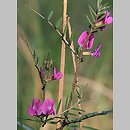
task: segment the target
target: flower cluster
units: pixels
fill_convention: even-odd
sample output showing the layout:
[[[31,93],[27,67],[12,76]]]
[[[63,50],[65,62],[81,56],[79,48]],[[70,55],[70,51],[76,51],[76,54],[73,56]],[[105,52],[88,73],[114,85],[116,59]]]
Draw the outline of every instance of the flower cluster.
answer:
[[[45,99],[43,103],[40,102],[40,100],[35,98],[36,99],[33,99],[32,103],[29,107],[28,110],[28,114],[31,116],[41,116],[41,114],[44,118],[44,116],[53,115],[55,114],[54,107],[54,100],[52,99]]]
[[[88,50],[92,48],[94,41],[94,33],[91,33],[89,37],[89,32],[85,31],[83,32],[82,32],[78,39],[78,45],[84,49],[88,49]],[[106,11],[105,14],[104,18],[103,18],[100,20],[96,22],[95,26],[98,27],[100,27],[98,28],[102,31],[104,30],[106,26],[104,25],[109,24],[111,24],[113,20],[114,19],[110,16],[110,12]],[[88,52],[83,52],[83,55],[87,55],[98,58],[100,57],[100,48],[102,48],[102,45],[101,44],[99,45],[98,46],[94,51]]]
[[[90,34],[86,31],[85,31],[79,36],[78,41],[78,43],[80,47],[84,47],[84,49],[91,49],[93,45],[94,39],[94,34],[91,34],[89,38],[88,37],[89,35]],[[90,52],[84,53],[82,54],[85,55],[89,55],[93,57],[99,58],[100,56],[100,49],[102,46],[103,45],[99,45],[95,50]],[[86,41],[87,37],[88,39],[87,43]]]

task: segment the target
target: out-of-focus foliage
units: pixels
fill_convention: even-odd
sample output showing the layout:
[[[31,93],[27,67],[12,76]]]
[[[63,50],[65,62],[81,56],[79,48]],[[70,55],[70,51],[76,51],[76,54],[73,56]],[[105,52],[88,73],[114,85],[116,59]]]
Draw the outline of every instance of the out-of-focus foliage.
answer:
[[[79,78],[81,86],[83,90],[83,98],[91,99],[82,106],[88,112],[89,112],[112,108],[112,97],[113,63],[113,43],[112,24],[107,26],[107,28],[103,32],[99,31],[96,36],[94,43],[93,49],[95,49],[98,44],[102,43],[103,47],[101,50],[101,55],[100,59],[93,58],[89,57],[86,57],[86,60],[81,64],[80,69]],[[52,10],[54,11],[51,20],[52,23],[56,24],[59,19],[62,15],[62,0],[28,0],[22,1],[24,0],[18,0],[17,9],[18,7],[17,14],[17,22],[19,27],[21,28],[29,42],[32,49],[36,51],[36,55],[40,58],[39,59],[40,64],[42,64],[43,60],[49,53],[54,62],[54,64],[59,71],[60,61],[60,57],[61,39],[54,30],[50,26],[50,25],[33,12],[24,6],[24,2],[31,7],[39,12],[47,18],[49,14]],[[17,81],[18,79],[17,86],[17,115],[21,118],[28,117],[27,110],[28,106],[34,97],[38,96],[37,94],[41,92],[37,87],[37,79],[38,74],[32,70],[36,68],[29,65],[30,62],[28,58],[28,53],[22,49],[18,41],[17,62]],[[83,31],[88,30],[89,24],[85,16],[86,14],[90,17],[89,10],[89,4],[94,9],[96,9],[96,0],[81,0],[83,1],[77,0],[78,1],[72,0],[68,0],[68,15],[70,16],[71,20],[72,29],[74,33],[74,41],[75,47],[78,46],[77,41],[78,37]],[[71,83],[73,79],[73,66],[71,57],[71,53],[68,47],[66,47],[66,59],[65,74],[66,72],[65,79],[65,88],[64,92],[65,96],[70,94]],[[105,116],[103,117],[99,117],[91,119],[84,121],[85,125],[91,126],[103,130],[112,130],[112,116]],[[47,84],[48,85],[46,97],[53,97],[57,105],[58,81]],[[37,123],[26,121],[21,121],[21,122],[37,129],[39,127]],[[107,1],[110,6],[109,12],[110,10],[112,13],[112,1]],[[18,127],[19,130],[24,129],[18,126]],[[88,87],[85,86],[87,81]],[[61,26],[59,26],[59,27],[61,31]]]

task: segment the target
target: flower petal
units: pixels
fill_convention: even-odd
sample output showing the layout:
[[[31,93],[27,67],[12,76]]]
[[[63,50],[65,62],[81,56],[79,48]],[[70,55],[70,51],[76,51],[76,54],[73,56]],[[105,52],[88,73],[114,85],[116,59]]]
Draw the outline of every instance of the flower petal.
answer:
[[[106,26],[103,26],[101,27],[100,28],[101,31],[105,30]]]
[[[58,72],[56,78],[57,79],[61,79],[63,75],[62,74],[61,72]]]
[[[42,112],[43,108],[41,103],[37,108],[37,112],[36,110],[37,115],[41,115],[43,111]]]
[[[87,49],[91,49],[93,45],[94,39],[94,35],[92,33],[88,41],[86,46],[84,47]]]
[[[36,98],[34,100],[33,98],[32,105],[36,105],[37,106],[40,102],[40,100]]]
[[[56,67],[53,67],[53,77],[51,78],[55,79],[57,74],[56,73]]]
[[[62,78],[63,74],[60,72],[56,73],[56,67],[53,67],[53,74],[52,78],[53,80],[57,80],[61,78]]]
[[[45,115],[49,114],[48,113],[47,105],[43,103],[42,106],[42,113]]]
[[[104,22],[107,24],[111,24],[113,20],[113,18],[112,17],[108,17],[106,21]]]
[[[86,41],[87,38],[89,34],[87,31],[85,31],[79,36],[78,41],[79,46],[81,46],[82,47]]]
[[[44,115],[50,115],[54,114],[54,100],[52,99],[45,99],[42,105],[42,111]]]
[[[31,116],[34,116],[35,114],[35,110],[31,107],[33,106],[29,106],[28,110],[28,114]]]
[[[91,56],[93,57],[100,58],[100,48],[102,47],[101,43],[95,50],[91,52]]]

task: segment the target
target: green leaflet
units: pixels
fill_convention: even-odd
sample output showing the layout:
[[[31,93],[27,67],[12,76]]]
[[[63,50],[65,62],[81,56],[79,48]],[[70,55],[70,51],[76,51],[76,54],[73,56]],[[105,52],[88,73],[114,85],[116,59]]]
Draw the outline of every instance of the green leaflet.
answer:
[[[94,11],[90,5],[89,4],[89,8],[96,17],[96,12]]]
[[[65,111],[67,109],[68,103],[68,96],[66,97],[65,106]]]
[[[61,24],[62,22],[62,16],[57,22],[55,26],[56,26],[57,29]]]
[[[87,14],[86,17],[87,18],[89,23],[90,23],[91,26],[92,24],[92,23],[89,17],[88,16]]]
[[[58,113],[61,103],[62,99],[61,98],[57,106],[56,111],[56,115]]]
[[[96,13],[89,4],[89,9],[91,16],[93,20],[94,21],[95,21]]]
[[[53,12],[54,11],[51,11],[48,16],[48,21],[52,18]]]

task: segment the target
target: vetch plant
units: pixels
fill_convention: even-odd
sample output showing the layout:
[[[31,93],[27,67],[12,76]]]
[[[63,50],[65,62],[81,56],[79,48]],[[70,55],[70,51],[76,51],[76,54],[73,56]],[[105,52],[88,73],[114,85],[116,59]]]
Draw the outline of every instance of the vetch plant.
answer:
[[[98,112],[87,113],[82,109],[81,104],[85,100],[82,98],[82,94],[80,90],[79,83],[79,72],[80,64],[85,62],[87,56],[91,56],[93,58],[100,58],[101,56],[101,49],[103,49],[103,45],[99,43],[97,47],[93,49],[93,47],[95,40],[95,36],[98,32],[99,31],[104,31],[107,25],[112,23],[113,19],[108,10],[109,6],[106,4],[102,5],[102,0],[97,0],[97,7],[96,11],[93,10],[91,6],[89,6],[90,13],[91,15],[91,20],[88,15],[86,16],[88,21],[90,25],[89,28],[90,30],[85,31],[81,32],[80,36],[77,39],[78,48],[76,51],[75,47],[76,43],[74,45],[73,40],[73,33],[71,29],[70,18],[71,17],[67,15],[67,0],[63,0],[63,17],[58,20],[56,24],[54,24],[50,21],[53,16],[53,12],[52,10],[47,18],[43,16],[38,12],[26,4],[24,6],[28,9],[32,11],[39,16],[49,24],[62,39],[61,57],[60,70],[57,72],[56,66],[55,66],[53,61],[48,55],[44,61],[44,64],[40,65],[39,64],[39,59],[36,55],[35,51],[32,51],[30,47],[29,42],[24,38],[22,34],[20,35],[23,40],[26,44],[29,49],[34,61],[34,64],[37,70],[42,85],[41,90],[43,96],[42,101],[40,101],[41,99],[34,98],[31,105],[27,108],[28,114],[30,116],[38,118],[36,119],[38,120],[29,119],[25,119],[28,120],[35,121],[41,124],[42,128],[43,127],[48,123],[56,125],[56,130],[61,130],[65,128],[66,127],[71,127],[73,123],[74,124],[78,124],[72,129],[78,129],[83,130],[83,128],[88,128],[87,126],[83,126],[82,121],[94,117],[103,115],[107,115],[113,112],[111,111],[113,110],[109,110]],[[70,89],[70,95],[67,96],[65,102],[63,102],[64,80],[64,74],[65,74],[64,70],[65,64],[65,48],[68,47],[72,53],[72,58],[74,70],[74,76],[71,88]],[[48,82],[54,82],[57,80],[59,81],[58,96],[58,104],[56,108],[55,109],[55,104],[53,99],[50,99],[46,98],[46,91]],[[62,30],[61,32],[58,28],[61,23],[62,21]],[[73,101],[74,95],[75,93],[77,97],[75,98],[76,102],[74,104]],[[73,110],[77,111],[74,113],[70,112]]]

